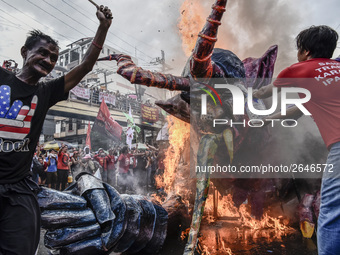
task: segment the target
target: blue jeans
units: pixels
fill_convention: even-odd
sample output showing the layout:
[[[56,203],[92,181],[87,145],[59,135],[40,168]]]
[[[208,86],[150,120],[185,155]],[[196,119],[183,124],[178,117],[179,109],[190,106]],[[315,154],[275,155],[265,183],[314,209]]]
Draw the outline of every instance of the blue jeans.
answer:
[[[332,146],[327,159],[327,171],[323,173],[322,183],[321,190],[321,199],[320,212],[318,220],[318,229],[317,233],[318,249],[319,255],[336,255],[340,254],[340,142],[337,142]]]

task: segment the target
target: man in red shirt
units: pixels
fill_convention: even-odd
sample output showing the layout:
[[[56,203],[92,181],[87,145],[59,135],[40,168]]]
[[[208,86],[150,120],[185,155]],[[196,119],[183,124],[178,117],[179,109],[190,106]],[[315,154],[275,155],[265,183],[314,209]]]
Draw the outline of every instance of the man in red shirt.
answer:
[[[321,199],[320,212],[318,220],[318,232],[317,234],[319,255],[334,254],[339,254],[340,248],[340,139],[340,62],[330,60],[337,45],[338,35],[334,30],[326,26],[312,26],[311,28],[301,31],[297,37],[297,45],[298,51],[297,56],[299,62],[283,70],[278,76],[273,85],[278,88],[285,87],[299,87],[307,89],[311,94],[311,99],[304,105],[311,114],[329,151],[327,162],[328,169],[323,174],[321,193]],[[254,92],[253,96],[260,98],[264,98],[271,95],[273,86],[268,86]],[[283,117],[286,118],[296,114],[299,110],[295,107]]]
[[[108,182],[107,177],[107,166],[106,155],[103,149],[101,147],[98,151],[98,154],[95,155],[94,158],[99,164],[100,165],[102,169],[101,173],[102,179],[102,181],[107,182]]]
[[[116,164],[118,160],[117,161],[115,154],[116,152],[113,148],[109,149],[109,156],[108,154],[105,158],[107,166],[107,180],[109,184],[115,187],[116,185],[116,168],[115,164]]]
[[[121,151],[120,155],[118,159],[118,171],[119,175],[118,180],[118,185],[120,188],[120,193],[125,193],[129,185],[129,181],[128,179],[129,173],[130,159],[127,146],[124,146]]]
[[[58,176],[57,187],[55,187],[59,190],[63,191],[66,187],[67,182],[68,178],[68,175],[70,171],[69,160],[69,156],[67,152],[68,150],[68,146],[64,145],[63,144],[61,148],[59,151],[58,155],[57,172]]]

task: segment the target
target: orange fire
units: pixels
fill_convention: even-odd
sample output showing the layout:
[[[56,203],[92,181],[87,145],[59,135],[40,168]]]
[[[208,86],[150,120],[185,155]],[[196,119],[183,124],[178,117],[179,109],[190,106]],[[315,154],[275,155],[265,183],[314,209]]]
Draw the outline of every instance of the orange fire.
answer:
[[[265,229],[271,229],[275,230],[278,234],[279,235],[275,235],[279,238],[281,233],[283,235],[282,231],[289,230],[290,228],[280,221],[282,221],[282,215],[277,218],[272,217],[265,213],[262,219],[263,220],[256,220],[252,217],[251,216],[247,209],[245,204],[242,204],[239,209],[241,219],[242,223],[243,226],[246,227],[250,228],[254,230]]]
[[[222,255],[231,255],[233,254],[231,249],[227,247],[225,247],[225,241],[221,239],[219,240],[219,244],[217,248],[216,245],[217,244],[208,247],[208,246],[204,244],[205,242],[204,238],[200,236],[199,240],[199,244],[201,252],[200,254],[205,255],[214,255],[218,254]]]
[[[238,210],[233,203],[231,194],[224,196],[219,195],[217,191],[212,191],[208,196],[205,209],[208,222],[210,223],[216,221],[216,218],[211,216],[213,215],[219,217],[227,217],[236,220],[237,218],[241,228],[247,228],[252,230],[250,231],[254,231],[254,236],[258,234],[257,230],[272,230],[269,239],[272,238],[281,239],[281,236],[285,234],[286,231],[293,230],[286,224],[289,222],[285,222],[282,216],[278,216],[277,218],[269,216],[266,212],[261,220],[257,220],[252,217],[248,209],[246,204],[242,204]],[[217,215],[214,215],[214,210],[217,211]],[[212,193],[216,192],[215,197]],[[252,237],[256,239],[256,236]],[[263,232],[261,235],[263,236]]]
[[[222,197],[216,190],[214,190],[212,185],[206,204],[204,217],[208,224],[204,224],[200,230],[202,235],[199,239],[199,244],[202,254],[208,255],[223,254],[232,255],[232,250],[226,246],[235,245],[235,240],[242,240],[242,245],[250,245],[254,243],[254,240],[264,240],[269,243],[274,241],[281,241],[283,236],[285,236],[295,230],[286,225],[282,216],[276,218],[269,216],[269,212],[264,214],[263,218],[260,220],[255,220],[248,211],[248,204],[242,204],[239,209],[234,206],[231,194]],[[217,218],[216,218],[216,209],[217,211]]]
[[[234,205],[231,194],[229,194],[225,196],[218,196],[218,206],[217,215],[215,216],[222,217],[239,217],[239,213],[237,208]],[[208,215],[213,215],[214,211],[214,207],[213,196],[212,194],[209,194],[206,202],[205,209],[205,210]]]
[[[172,116],[169,116],[167,122],[168,120],[169,134],[169,142],[170,144],[166,152],[165,156],[164,165],[165,167],[163,176],[156,176],[156,184],[158,188],[163,188],[169,198],[173,194],[180,194],[183,199],[183,195],[188,191],[184,187],[186,182],[182,183],[189,177],[187,176],[183,176],[183,172],[177,170],[183,156],[183,152],[186,146],[185,142],[188,141],[190,134],[190,125]],[[189,160],[187,159],[188,162],[183,162],[189,164]]]
[[[186,56],[190,56],[193,49],[194,49],[198,34],[204,25],[205,21],[206,14],[206,10],[196,1],[189,0],[185,0],[180,8],[181,12],[181,18],[177,26],[178,26],[182,39],[182,46],[184,53],[185,51]]]

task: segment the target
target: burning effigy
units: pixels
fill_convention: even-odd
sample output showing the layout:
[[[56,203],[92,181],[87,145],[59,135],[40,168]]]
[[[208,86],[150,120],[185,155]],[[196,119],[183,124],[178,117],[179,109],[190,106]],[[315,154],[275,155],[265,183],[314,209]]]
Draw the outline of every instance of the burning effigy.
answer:
[[[265,212],[268,193],[280,193],[276,197],[284,197],[289,185],[295,185],[295,181],[271,178],[237,178],[237,174],[225,178],[213,178],[208,171],[196,172],[195,178],[189,178],[192,165],[209,167],[221,161],[229,163],[236,167],[241,163],[255,164],[261,162],[264,156],[260,152],[267,144],[269,137],[269,128],[249,128],[249,126],[236,126],[226,125],[212,128],[212,119],[223,119],[226,123],[250,121],[255,118],[247,104],[243,104],[244,115],[233,115],[234,102],[231,93],[216,89],[217,82],[233,85],[242,93],[242,97],[248,97],[248,88],[257,89],[270,84],[278,51],[277,45],[272,46],[259,58],[248,58],[242,61],[232,51],[214,48],[217,38],[217,33],[228,0],[216,0],[212,7],[212,11],[199,35],[194,49],[181,76],[177,76],[144,70],[134,64],[130,56],[119,54],[113,54],[99,60],[116,60],[118,65],[118,73],[132,83],[171,90],[180,91],[178,95],[166,101],[159,101],[155,103],[173,116],[169,118],[170,145],[166,153],[164,175],[156,177],[157,186],[163,190],[162,198],[155,194],[152,202],[140,196],[121,195],[108,185],[94,181],[99,186],[93,187],[81,178],[74,187],[65,193],[66,202],[50,211],[50,203],[41,204],[44,227],[48,229],[45,239],[48,247],[60,250],[61,254],[108,254],[112,251],[130,254],[141,252],[155,254],[160,250],[172,228],[179,225],[188,229],[181,234],[188,239],[183,254],[233,254],[223,240],[228,238],[228,233],[224,238],[219,232],[217,244],[220,253],[212,252],[213,248],[202,245],[204,237],[199,235],[204,210],[213,223],[217,217],[226,217],[237,219],[243,227],[256,230],[265,229],[273,229],[278,237],[289,228],[284,216],[272,217]],[[301,229],[309,234],[313,233],[312,222],[314,217],[312,212],[318,209],[318,197],[301,197],[300,213]],[[209,114],[201,114],[200,102],[204,93],[213,94],[218,98],[218,102],[205,101]],[[266,104],[260,99],[252,99],[253,105],[266,110]],[[59,208],[79,211],[84,215],[70,214],[65,211],[60,214]],[[75,200],[69,201],[68,195],[76,195]],[[73,222],[76,229],[65,228]],[[233,234],[238,233],[235,229],[240,225],[232,227]],[[77,208],[77,199],[81,200],[81,206]],[[56,211],[63,218],[56,218]],[[190,229],[187,220],[191,218]],[[40,202],[45,198],[40,195]]]

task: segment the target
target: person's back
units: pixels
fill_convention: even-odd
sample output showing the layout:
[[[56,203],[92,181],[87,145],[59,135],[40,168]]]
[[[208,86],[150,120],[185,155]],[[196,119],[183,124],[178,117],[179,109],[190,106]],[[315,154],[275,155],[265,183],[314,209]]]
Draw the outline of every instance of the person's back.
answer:
[[[330,59],[337,45],[338,35],[334,30],[326,26],[314,26],[299,33],[297,37],[298,58],[299,62],[287,68],[280,73],[274,85],[278,87],[301,87],[306,89],[310,92],[311,96],[310,100],[304,105],[311,114],[317,125],[327,147],[330,151],[326,163],[327,167],[323,173],[321,192],[321,201],[317,232],[318,250],[319,255],[338,254],[340,250],[340,233],[339,229],[340,225],[340,95],[340,63]]]
[[[314,120],[317,125],[327,147],[329,147],[336,142],[340,141],[340,102],[339,98],[340,92],[340,62],[326,58],[312,58],[298,63],[291,66],[280,73],[274,85],[279,87],[290,86],[294,86],[307,89],[311,94],[311,98],[308,102],[304,104],[307,110],[311,113]]]

